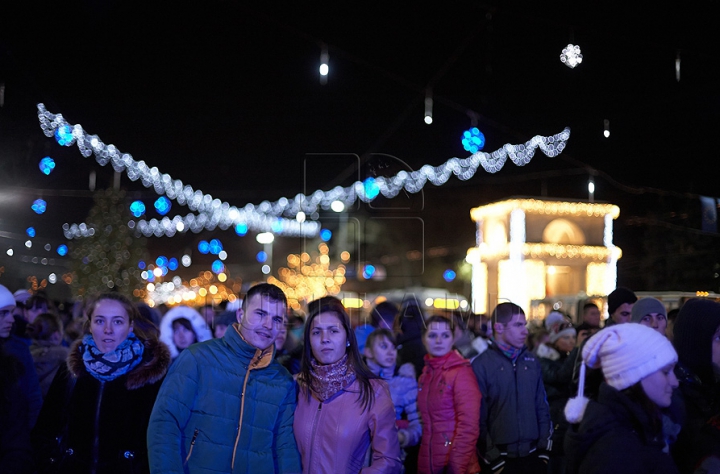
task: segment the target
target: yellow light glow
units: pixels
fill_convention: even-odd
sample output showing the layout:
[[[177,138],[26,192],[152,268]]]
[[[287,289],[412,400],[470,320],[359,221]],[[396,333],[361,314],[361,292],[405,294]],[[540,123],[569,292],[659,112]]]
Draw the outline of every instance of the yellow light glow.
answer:
[[[221,272],[221,273],[218,274],[217,277],[220,282],[224,282],[227,280],[227,276],[226,274]]]
[[[471,218],[477,222],[492,217],[499,217],[509,215],[514,209],[521,209],[529,214],[538,214],[564,216],[562,215],[579,217],[580,216],[600,217],[610,214],[614,220],[619,216],[619,207],[611,204],[551,201],[533,199],[513,199],[471,209]]]
[[[343,251],[342,253],[341,251],[340,257],[343,262],[346,263],[349,261],[350,257],[350,253],[347,251]]]
[[[608,268],[607,264],[592,262],[588,264],[586,271],[586,293],[589,295],[604,295],[606,286],[605,282]]]
[[[622,250],[618,247],[609,248],[602,246],[571,245],[548,243],[524,243],[521,250],[523,257],[531,259],[541,259],[549,257],[553,257],[561,259],[585,259],[599,261],[607,261],[612,255],[616,260],[622,257]],[[467,259],[476,259],[468,263],[473,263],[478,260],[494,260],[507,258],[509,254],[509,245],[496,248],[481,246],[468,251]]]
[[[456,299],[446,298],[434,298],[432,306],[437,309],[444,309],[453,310],[457,309],[460,305],[460,301]]]
[[[363,300],[360,298],[343,298],[341,301],[344,307],[347,308],[362,308],[364,304]]]
[[[434,302],[433,298],[428,297],[425,301],[425,305],[428,307],[432,307],[432,306]]]
[[[208,289],[209,293],[213,295],[217,294],[218,290],[218,289],[215,285],[211,285]]]
[[[478,263],[474,263],[472,273],[472,287],[473,309],[474,313],[487,313],[488,309],[488,271],[487,264],[482,262]]]
[[[546,283],[545,279],[546,267],[544,262],[540,260],[525,260],[523,263],[526,281],[528,288],[527,294],[529,299],[543,299],[546,295]]]
[[[199,296],[204,297],[207,295],[207,290],[204,288],[200,288],[198,291]]]

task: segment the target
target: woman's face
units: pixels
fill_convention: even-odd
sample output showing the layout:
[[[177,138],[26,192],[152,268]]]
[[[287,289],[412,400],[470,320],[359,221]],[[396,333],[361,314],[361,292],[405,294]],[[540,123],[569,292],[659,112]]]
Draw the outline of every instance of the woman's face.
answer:
[[[448,322],[432,322],[428,328],[423,340],[427,353],[434,357],[440,357],[449,353],[452,348],[453,340],[453,333]]]
[[[90,332],[99,351],[103,353],[108,353],[113,351],[125,340],[132,329],[132,324],[128,314],[124,307],[120,302],[114,300],[104,299],[97,302],[92,313],[92,317],[90,323]]]
[[[367,347],[366,353],[366,357],[372,360],[381,367],[385,369],[395,366],[397,358],[397,350],[394,344],[386,337],[383,336],[375,338],[371,347]]]
[[[332,364],[338,361],[345,355],[347,347],[347,335],[340,319],[334,312],[324,312],[319,314],[313,319],[310,329],[310,340],[312,353],[319,364],[324,365]]]
[[[194,332],[188,329],[182,324],[175,324],[173,328],[173,341],[178,350],[182,350],[185,349],[191,345],[196,342],[196,337]]]
[[[674,388],[678,387],[678,381],[673,370],[675,363],[668,365],[657,371],[647,376],[641,380],[641,384],[648,398],[660,407],[668,407],[671,403],[672,393]]]
[[[277,351],[282,350],[287,338],[287,326],[283,326],[278,332],[277,338],[275,340],[275,347]]]
[[[576,340],[574,336],[570,335],[564,335],[558,339],[555,343],[556,346],[559,351],[567,353],[573,350],[575,346]]]

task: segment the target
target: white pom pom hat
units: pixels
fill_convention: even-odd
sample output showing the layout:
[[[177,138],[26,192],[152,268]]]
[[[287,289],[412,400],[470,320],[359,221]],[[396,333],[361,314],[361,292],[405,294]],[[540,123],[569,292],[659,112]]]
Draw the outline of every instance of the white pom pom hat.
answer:
[[[584,395],[585,366],[595,369],[601,368],[607,384],[618,390],[622,390],[635,384],[644,378],[670,364],[676,363],[678,359],[677,353],[668,339],[649,327],[635,323],[626,323],[611,326],[602,330],[587,340],[582,351],[583,362],[580,373],[578,396],[569,400],[565,410],[566,419],[573,424],[581,421],[588,400]]]

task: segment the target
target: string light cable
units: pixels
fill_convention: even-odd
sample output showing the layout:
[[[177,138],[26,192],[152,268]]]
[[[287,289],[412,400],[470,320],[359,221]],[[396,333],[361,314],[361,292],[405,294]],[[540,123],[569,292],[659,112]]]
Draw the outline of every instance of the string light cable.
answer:
[[[381,194],[388,199],[396,197],[403,189],[410,193],[420,192],[428,181],[437,186],[445,184],[452,174],[462,181],[471,179],[481,166],[487,173],[496,173],[502,169],[508,158],[517,166],[523,166],[529,163],[538,149],[551,159],[562,153],[570,136],[569,126],[559,133],[549,136],[536,135],[523,144],[507,144],[491,153],[479,151],[464,159],[455,157],[436,167],[427,164],[415,171],[401,171],[391,177],[371,177],[346,187],[339,186],[327,191],[317,190],[309,195],[298,194],[292,199],[282,197],[275,202],[263,201],[259,205],[247,204],[242,208],[238,208],[193,188],[167,174],[162,174],[156,167],[150,168],[142,161],[135,161],[130,154],[120,152],[114,145],[103,143],[97,135],[89,135],[79,124],[71,125],[59,114],[50,113],[43,104],[38,104],[38,115],[41,128],[47,137],[62,136],[66,146],[76,144],[84,158],[94,154],[101,167],[111,163],[116,172],[124,171],[132,181],[140,180],[145,187],[153,187],[155,192],[199,212],[198,216],[191,214],[169,218],[137,221],[137,228],[145,235],[172,235],[176,232],[211,230],[217,227],[224,229],[240,223],[246,223],[251,230],[272,231],[290,236],[315,236],[320,230],[319,222],[299,222],[295,219],[277,220],[283,217],[293,218],[302,212],[309,216],[320,209],[329,210],[333,201],[340,201],[348,208],[359,199],[368,204]]]

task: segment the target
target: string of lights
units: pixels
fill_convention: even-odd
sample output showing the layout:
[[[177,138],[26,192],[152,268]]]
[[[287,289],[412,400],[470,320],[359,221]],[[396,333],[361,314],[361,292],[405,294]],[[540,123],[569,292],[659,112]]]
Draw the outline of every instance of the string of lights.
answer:
[[[103,143],[98,136],[86,133],[80,124],[70,125],[61,114],[50,113],[43,104],[38,104],[38,115],[41,127],[46,136],[53,137],[63,146],[77,145],[82,155],[88,157],[94,154],[98,163],[103,166],[111,164],[116,172],[125,172],[132,181],[140,180],[145,187],[152,187],[155,192],[190,208],[199,214],[138,221],[136,227],[144,235],[171,236],[178,232],[212,230],[218,227],[225,229],[233,225],[244,224],[251,230],[268,231],[289,236],[315,236],[320,230],[319,222],[305,221],[304,216],[314,214],[320,209],[329,210],[333,202],[340,201],[347,207],[359,200],[370,203],[380,195],[394,199],[403,189],[411,193],[420,192],[428,181],[437,186],[444,185],[453,174],[463,181],[472,178],[480,166],[487,172],[495,173],[502,169],[508,158],[519,167],[529,163],[538,149],[551,158],[558,156],[564,149],[570,136],[570,128],[551,136],[535,136],[523,144],[507,144],[492,153],[478,151],[465,159],[453,158],[436,167],[426,164],[416,171],[401,171],[391,177],[371,177],[343,188],[338,186],[328,191],[317,190],[309,195],[298,194],[292,199],[282,197],[274,202],[264,201],[258,205],[250,204],[238,208],[184,184],[181,180],[173,180],[170,175],[161,173],[155,166],[151,168],[143,161],[135,161],[130,154],[120,152],[114,145]],[[83,237],[83,224],[63,226],[68,238]],[[294,219],[282,219],[283,215]],[[84,232],[90,232],[86,224]]]

